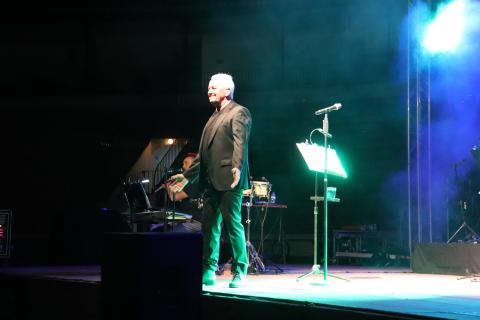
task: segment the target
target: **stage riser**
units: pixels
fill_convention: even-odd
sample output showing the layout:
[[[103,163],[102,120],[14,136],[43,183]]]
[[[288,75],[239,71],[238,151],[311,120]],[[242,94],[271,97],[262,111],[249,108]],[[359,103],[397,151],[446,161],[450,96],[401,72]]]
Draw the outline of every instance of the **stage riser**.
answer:
[[[199,319],[201,304],[202,285],[201,248],[202,238],[201,234],[185,233],[112,233],[105,236],[103,261],[102,266],[102,315],[104,320],[133,319],[139,320],[162,319],[187,319],[192,320]]]
[[[463,275],[476,274],[480,274],[480,244],[466,243],[434,244],[436,243],[422,243],[416,245],[412,258],[412,271],[416,273],[441,274]]]
[[[0,275],[0,319],[5,320],[17,320],[58,319],[81,320],[87,319],[92,320],[100,320],[101,318],[99,307],[100,303],[100,285],[96,284],[71,281],[64,281],[53,279],[39,279]]]

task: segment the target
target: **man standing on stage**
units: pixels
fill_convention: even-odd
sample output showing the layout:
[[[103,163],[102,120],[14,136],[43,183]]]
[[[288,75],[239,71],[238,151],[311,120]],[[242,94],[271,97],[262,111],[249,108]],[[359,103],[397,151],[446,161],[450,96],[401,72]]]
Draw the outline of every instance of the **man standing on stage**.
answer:
[[[176,191],[181,191],[187,183],[199,179],[200,190],[204,190],[203,222],[202,227],[203,237],[203,273],[202,284],[211,285],[215,284],[215,272],[218,262],[222,219],[226,228],[232,247],[233,260],[232,267],[233,278],[228,287],[237,288],[245,285],[248,262],[244,230],[241,220],[242,191],[249,188],[248,145],[252,120],[249,110],[233,101],[234,85],[232,77],[227,74],[220,73],[212,76],[208,88],[208,97],[215,110],[205,126],[200,140],[199,151],[190,168],[182,174],[173,176],[172,179],[178,181]]]

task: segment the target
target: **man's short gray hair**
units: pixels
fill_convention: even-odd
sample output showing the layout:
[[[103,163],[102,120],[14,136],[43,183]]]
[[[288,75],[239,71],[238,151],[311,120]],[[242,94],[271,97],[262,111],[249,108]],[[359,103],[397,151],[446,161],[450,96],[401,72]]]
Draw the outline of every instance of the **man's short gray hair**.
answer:
[[[225,88],[230,89],[230,93],[229,98],[233,100],[233,96],[235,88],[235,84],[234,84],[232,76],[228,74],[224,73],[218,73],[213,75],[212,74],[210,81],[214,81],[220,83]]]

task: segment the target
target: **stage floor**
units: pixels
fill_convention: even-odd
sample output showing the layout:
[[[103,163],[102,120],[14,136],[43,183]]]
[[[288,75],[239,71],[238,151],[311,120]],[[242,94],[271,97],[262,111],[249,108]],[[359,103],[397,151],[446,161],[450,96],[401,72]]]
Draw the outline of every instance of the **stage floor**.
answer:
[[[248,275],[247,280],[248,285],[244,288],[234,289],[227,288],[231,277],[229,271],[217,278],[216,286],[203,286],[204,294],[235,296],[251,299],[275,299],[352,308],[374,310],[449,319],[480,319],[480,282],[476,282],[474,278],[463,278],[451,275],[413,274],[410,269],[353,267],[333,266],[329,267],[327,281],[323,280],[323,273],[307,276],[297,281],[299,276],[311,271],[311,267],[301,266],[281,266],[284,272],[279,274]]]
[[[462,278],[454,275],[414,274],[409,269],[395,268],[380,268],[341,266],[330,266],[327,281],[323,281],[323,272],[305,277],[299,282],[296,278],[310,271],[312,266],[300,265],[281,265],[282,273],[251,274],[247,275],[247,284],[245,288],[233,289],[227,288],[231,277],[228,269],[223,276],[218,276],[216,286],[203,286],[203,296],[211,296],[270,301],[280,301],[305,305],[333,306],[364,310],[376,310],[422,317],[422,316],[446,319],[480,319],[480,282],[476,282],[474,278]],[[87,284],[91,284],[98,287],[101,282],[100,266],[48,266],[50,267],[0,268],[0,274],[4,276],[12,276],[24,278],[49,279]]]

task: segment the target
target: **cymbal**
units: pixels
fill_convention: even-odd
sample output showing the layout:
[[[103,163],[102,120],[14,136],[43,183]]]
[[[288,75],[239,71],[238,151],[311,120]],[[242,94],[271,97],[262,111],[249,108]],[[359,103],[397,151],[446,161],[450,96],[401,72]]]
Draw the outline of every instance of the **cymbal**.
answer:
[[[175,217],[173,217],[173,211],[167,209],[167,213],[165,216],[165,210],[157,210],[153,211],[145,211],[133,213],[133,218],[132,220],[129,213],[125,217],[134,221],[130,222],[137,223],[160,222],[165,219],[169,221],[186,221],[191,219],[192,215],[187,213],[179,212],[175,212]]]

